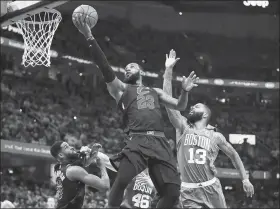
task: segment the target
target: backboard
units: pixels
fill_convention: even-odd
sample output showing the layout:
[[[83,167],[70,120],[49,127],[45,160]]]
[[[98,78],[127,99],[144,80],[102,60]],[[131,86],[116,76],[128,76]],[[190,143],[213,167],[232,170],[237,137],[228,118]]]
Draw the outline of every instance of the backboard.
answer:
[[[8,12],[2,16],[0,18],[1,27],[7,26],[15,23],[19,20],[21,20],[33,15],[41,12],[45,9],[51,9],[61,5],[65,3],[67,3],[67,1],[10,1],[9,5],[12,10],[12,11]],[[9,7],[8,10],[9,11]]]

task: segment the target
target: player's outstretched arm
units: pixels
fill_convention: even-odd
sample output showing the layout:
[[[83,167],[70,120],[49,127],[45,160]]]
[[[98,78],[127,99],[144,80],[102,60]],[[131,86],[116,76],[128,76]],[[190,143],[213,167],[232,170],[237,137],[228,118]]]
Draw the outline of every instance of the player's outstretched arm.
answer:
[[[183,76],[181,94],[178,100],[170,96],[161,89],[157,88],[154,89],[157,91],[157,92],[162,103],[168,108],[169,108],[181,111],[185,110],[187,106],[188,100],[188,93],[192,88],[197,86],[196,82],[197,82],[199,78],[197,77],[196,76],[194,72],[192,71],[190,75],[186,78],[187,77]]]
[[[252,184],[250,182],[247,176],[246,171],[239,155],[236,151],[232,146],[231,144],[227,142],[225,138],[221,133],[217,132],[216,131],[216,136],[218,140],[218,146],[220,149],[222,151],[230,158],[234,166],[239,172],[240,173],[243,184],[243,188],[246,193],[248,197],[252,197],[254,193],[254,188]]]
[[[69,180],[74,181],[80,181],[84,183],[84,184],[97,189],[101,191],[105,191],[109,189],[110,187],[110,182],[109,177],[106,170],[105,166],[101,166],[100,168],[101,172],[101,178],[98,177],[98,176],[91,174],[90,174],[83,168],[79,166],[70,166],[66,171],[66,175]]]
[[[102,73],[107,86],[109,92],[113,98],[118,101],[119,100],[122,93],[125,89],[126,88],[126,84],[125,84],[117,78],[104,53],[100,47],[96,40],[93,36],[90,28],[81,15],[77,14],[77,15],[73,17],[73,23],[84,36],[88,42],[89,48],[94,60],[98,66]]]
[[[165,69],[163,84],[163,91],[172,97],[172,81],[173,67],[174,67],[176,63],[180,58],[176,58],[176,52],[172,49],[169,54],[170,55],[166,54]],[[168,108],[166,108],[167,113],[170,121],[176,130],[180,132],[178,133],[182,133],[183,129],[183,128],[186,124],[185,125],[186,121],[183,117],[179,111]]]

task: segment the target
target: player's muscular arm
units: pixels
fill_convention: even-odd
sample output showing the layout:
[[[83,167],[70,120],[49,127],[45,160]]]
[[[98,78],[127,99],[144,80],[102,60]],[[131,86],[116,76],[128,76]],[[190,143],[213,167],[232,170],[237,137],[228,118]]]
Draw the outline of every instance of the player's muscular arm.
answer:
[[[112,97],[116,99],[118,101],[120,97],[120,96],[126,87],[126,85],[121,81],[117,78],[104,53],[100,47],[96,40],[93,36],[91,31],[88,25],[84,22],[84,18],[81,17],[77,15],[73,18],[73,22],[78,29],[84,36],[88,42],[89,48],[95,62],[99,67],[103,75],[105,81],[107,85],[108,90]]]
[[[216,135],[216,136],[219,140],[218,147],[219,145],[220,150],[224,152],[231,160],[234,166],[239,172],[241,176],[242,180],[248,179],[247,174],[246,176],[246,171],[239,155],[236,151],[232,146],[231,144],[227,142],[225,138],[222,134],[217,132]]]
[[[170,96],[161,89],[157,88],[154,88],[157,93],[158,93],[159,97],[160,100],[162,104],[163,104],[168,108],[181,111],[185,110],[187,106],[188,96],[188,92],[182,90],[179,99],[176,99]]]
[[[181,134],[183,130],[183,126],[184,128],[186,124],[186,120],[184,119],[179,111],[166,108],[167,113],[170,121],[176,130],[177,131]],[[163,84],[163,91],[169,95],[172,96],[172,78],[173,68],[168,68],[168,66],[165,70]]]
[[[84,184],[102,191],[108,190],[110,186],[110,183],[108,175],[104,166],[104,168],[100,168],[101,172],[101,178],[92,174],[90,174],[83,168],[79,166],[70,166],[66,171],[66,175],[69,180],[74,181],[80,181],[84,183]]]

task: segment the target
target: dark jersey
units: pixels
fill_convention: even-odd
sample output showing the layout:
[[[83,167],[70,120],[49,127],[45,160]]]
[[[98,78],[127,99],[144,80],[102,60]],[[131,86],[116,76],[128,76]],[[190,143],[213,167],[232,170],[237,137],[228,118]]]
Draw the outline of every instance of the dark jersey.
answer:
[[[70,165],[65,165],[67,166],[62,166],[60,170],[56,171],[56,179],[57,191],[56,195],[57,199],[57,209],[81,209],[83,204],[85,192],[85,186],[82,182],[69,180],[66,176],[66,170]]]
[[[152,88],[146,87],[144,86],[128,85],[126,90],[123,94],[118,104],[119,107],[123,113],[124,132],[135,131],[162,131],[163,133],[164,127],[160,108],[159,99],[157,92]]]
[[[151,204],[155,191],[154,192],[154,187],[150,187],[149,184],[140,184],[137,182],[137,178],[138,176],[137,175],[127,187],[125,191],[123,201],[120,208],[151,208]],[[139,175],[143,175],[141,172]]]

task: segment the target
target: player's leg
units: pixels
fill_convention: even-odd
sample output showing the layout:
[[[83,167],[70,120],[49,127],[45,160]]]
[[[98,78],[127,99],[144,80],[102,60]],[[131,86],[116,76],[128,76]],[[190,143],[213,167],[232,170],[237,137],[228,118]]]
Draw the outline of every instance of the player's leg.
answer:
[[[204,197],[206,196],[201,188],[186,188],[182,187],[181,189],[180,200],[182,204],[183,208],[198,208],[196,209],[203,208],[209,208],[203,203],[206,201]]]
[[[177,178],[179,178],[179,175],[176,175],[176,171],[171,171],[173,170],[157,162],[149,162],[149,170],[150,176],[158,193],[160,197],[158,202],[157,204],[157,208],[173,208],[179,199],[180,193],[180,183],[176,183],[176,182],[180,182],[180,180],[178,180],[174,182],[174,179],[173,180],[169,179],[170,174],[176,179]],[[174,173],[174,175],[171,174],[172,173]]]
[[[120,207],[123,198],[125,189],[135,176],[142,172],[146,167],[146,165],[145,161],[140,154],[139,154],[135,152],[126,152],[123,156],[120,162],[118,170],[117,176],[109,194],[108,201],[108,208],[116,207]]]

